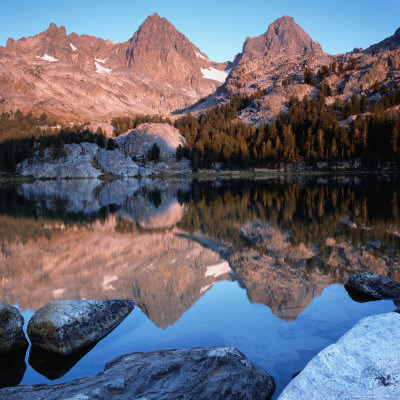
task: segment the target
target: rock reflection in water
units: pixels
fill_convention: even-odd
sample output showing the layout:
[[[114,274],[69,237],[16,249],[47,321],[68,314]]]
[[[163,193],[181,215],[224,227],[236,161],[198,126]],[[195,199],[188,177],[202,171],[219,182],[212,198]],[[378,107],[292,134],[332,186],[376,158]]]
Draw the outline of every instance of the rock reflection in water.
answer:
[[[28,362],[33,369],[50,380],[55,380],[60,378],[73,368],[73,366],[83,358],[96,344],[87,347],[68,356],[63,356],[44,351],[39,348],[32,346],[30,350]]]
[[[0,359],[0,388],[13,386],[17,386],[22,380],[26,370],[26,366],[25,359],[27,347],[18,351],[4,354],[1,354]]]
[[[57,299],[87,299],[132,298],[157,326],[164,328],[176,322],[185,310],[191,307],[216,281],[233,279],[227,268],[224,274],[214,275],[207,274],[207,267],[223,262],[219,254],[187,238],[178,236],[181,232],[175,225],[184,216],[185,206],[178,203],[178,189],[182,192],[189,189],[187,185],[164,185],[137,190],[131,197],[120,200],[117,211],[92,222],[72,222],[47,219],[37,221],[38,233],[33,239],[5,241],[0,258],[0,266],[3,278],[0,282],[2,297],[12,303],[18,303],[22,309],[36,309],[49,301]],[[44,185],[34,188],[35,196],[24,185],[24,191],[37,207],[41,198],[51,199],[51,190],[46,189],[41,195],[39,191]],[[122,183],[114,181],[104,185],[97,195],[115,202],[114,189]],[[159,201],[154,202],[154,191],[160,192]],[[48,210],[56,209],[47,200],[45,204]],[[105,196],[106,190],[111,194]]]
[[[7,218],[9,197],[2,204],[4,228],[0,264],[3,279],[0,283],[4,301],[35,309],[51,299],[78,298],[133,298],[156,325],[164,328],[175,323],[186,309],[191,307],[216,281],[236,279],[246,291],[250,301],[267,305],[279,318],[292,321],[328,286],[334,283],[343,284],[355,271],[368,270],[398,279],[400,238],[395,233],[399,231],[400,199],[396,177],[379,177],[362,178],[341,177],[293,180],[289,179],[262,181],[159,182],[128,180],[92,183],[85,189],[74,190],[70,181],[26,184],[17,187],[18,196],[13,198],[13,213],[18,215],[18,203],[26,214],[28,204],[33,210],[29,214],[46,216],[39,220],[23,219],[23,227],[17,228],[15,219]],[[210,266],[229,265],[223,274],[208,274]],[[85,217],[90,210],[91,218]]]

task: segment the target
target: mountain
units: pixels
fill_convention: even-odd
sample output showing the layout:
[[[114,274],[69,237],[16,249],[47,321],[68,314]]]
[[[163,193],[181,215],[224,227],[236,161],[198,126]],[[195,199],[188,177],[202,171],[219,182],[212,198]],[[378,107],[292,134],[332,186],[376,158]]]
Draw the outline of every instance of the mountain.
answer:
[[[364,95],[372,101],[380,98],[376,90],[376,83],[386,87],[395,87],[400,79],[400,28],[392,36],[364,50],[356,49],[346,54],[332,55],[323,52],[321,45],[313,40],[291,17],[285,16],[274,21],[262,35],[246,39],[241,53],[236,56],[233,62],[217,63],[210,60],[166,19],[154,14],[146,19],[129,41],[117,43],[86,35],[67,34],[64,27],[51,24],[47,30],[35,36],[17,40],[9,39],[5,48],[0,46],[0,112],[12,110],[32,111],[38,114],[44,111],[51,116],[61,117],[65,121],[109,121],[112,117],[136,114],[167,114],[179,109],[198,115],[209,107],[227,102],[233,96],[247,96],[262,91],[261,95],[239,113],[238,118],[249,124],[256,124],[268,121],[287,109],[291,97],[316,97],[322,81],[319,74],[323,68],[330,70],[322,79],[331,89],[332,95],[325,98],[327,104],[347,102],[353,94]],[[312,85],[305,83],[304,72],[307,67],[315,78]],[[341,62],[344,66],[342,72],[337,71]]]
[[[298,55],[310,53],[322,53],[322,48],[318,42],[314,42],[306,32],[296,23],[292,17],[284,16],[270,24],[267,31],[262,35],[252,38],[247,37],[244,43],[242,52],[238,58],[237,63],[251,60],[260,57],[274,57],[282,54],[287,55]]]
[[[165,18],[160,18],[157,14],[149,16],[130,40],[126,52],[126,65],[130,67],[136,74],[144,79],[148,79],[160,83],[168,83],[175,86],[184,85],[192,87],[192,89],[200,88],[206,92],[215,89],[215,83],[209,79],[205,80],[203,76],[208,76],[206,70],[215,70],[216,75],[222,76],[219,80],[222,84],[225,80],[227,74],[223,72],[227,67],[228,63],[215,63],[210,60]]]
[[[280,112],[288,110],[289,101],[292,96],[301,99],[305,96],[316,99],[322,81],[331,88],[331,95],[325,98],[326,104],[332,104],[337,101],[341,104],[348,101],[354,93],[360,96],[365,95],[369,101],[379,100],[382,94],[376,92],[376,82],[383,87],[395,88],[400,80],[400,29],[392,36],[366,50],[356,49],[348,53],[333,55],[323,52],[319,43],[313,41],[307,33],[290,17],[285,16],[274,21],[263,35],[253,38],[247,38],[244,43],[242,52],[236,56],[230,73],[224,84],[213,94],[186,110],[198,115],[208,108],[216,105],[225,103],[234,96],[249,96],[261,91],[261,95],[239,113],[238,118],[248,124],[257,124],[266,122],[277,117]],[[310,70],[314,79],[314,84],[305,84],[304,73],[306,68]],[[343,70],[339,72],[339,66],[343,62]],[[321,79],[321,72],[324,68],[325,74]]]
[[[68,36],[64,26],[57,27],[53,22],[47,30],[34,36],[17,40],[9,39],[6,46],[0,48],[0,111],[7,111],[19,108],[23,111],[46,112],[70,121],[81,120],[109,120],[112,116],[129,115],[138,113],[163,114],[189,105],[212,92],[226,80],[228,63],[216,63],[211,61],[167,20],[155,14],[146,19],[129,41],[118,43],[91,36],[72,33]]]

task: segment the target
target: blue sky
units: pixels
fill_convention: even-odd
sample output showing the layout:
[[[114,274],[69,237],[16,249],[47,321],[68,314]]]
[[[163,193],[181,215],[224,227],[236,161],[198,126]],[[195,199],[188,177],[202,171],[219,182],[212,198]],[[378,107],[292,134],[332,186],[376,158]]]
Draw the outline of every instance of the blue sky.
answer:
[[[50,22],[65,26],[68,34],[72,32],[85,33],[118,42],[128,40],[147,16],[155,12],[169,20],[197,46],[213,60],[218,61],[232,60],[235,54],[240,52],[246,36],[257,36],[265,32],[269,24],[283,15],[293,16],[295,20],[314,40],[318,40],[325,51],[335,54],[351,50],[355,47],[367,47],[393,34],[396,29],[400,27],[400,0],[270,0],[202,0],[198,1],[182,0],[107,0],[4,0],[0,17],[0,45],[4,46],[8,37],[16,39],[25,36],[32,36],[47,28]]]

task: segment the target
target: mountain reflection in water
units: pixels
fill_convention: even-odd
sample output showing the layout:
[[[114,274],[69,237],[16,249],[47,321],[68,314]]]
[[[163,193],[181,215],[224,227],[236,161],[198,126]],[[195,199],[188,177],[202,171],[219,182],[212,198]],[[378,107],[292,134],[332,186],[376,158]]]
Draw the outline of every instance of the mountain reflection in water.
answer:
[[[254,180],[214,181],[158,181],[116,180],[111,182],[91,181],[48,181],[0,186],[0,300],[19,305],[21,310],[35,310],[49,301],[57,299],[91,299],[132,298],[145,315],[168,336],[168,326],[179,330],[179,319],[220,281],[237,281],[236,285],[244,289],[250,302],[266,305],[281,321],[295,321],[327,286],[344,283],[355,271],[368,270],[400,280],[400,211],[399,180],[394,176],[334,176],[322,178],[288,178],[260,181]],[[239,340],[228,343],[204,339],[208,344],[233,344],[273,375],[272,367],[253,348]],[[302,353],[301,345],[308,356],[296,361],[301,368],[326,341],[327,337],[311,346],[307,342],[305,332],[297,333],[304,338],[295,352]],[[73,367],[72,372],[99,347],[101,343],[80,360],[73,360],[69,366],[57,365],[55,376],[48,361],[43,364],[47,376],[58,377]],[[283,371],[282,366],[277,369],[278,390],[294,371]],[[176,347],[184,347],[189,344],[180,337],[169,341]],[[204,324],[200,316],[193,315],[192,325],[198,323],[199,335]],[[251,326],[259,340],[269,333]],[[132,347],[121,346],[110,358],[126,352]],[[390,310],[397,308],[390,302],[378,302]],[[30,363],[43,360],[31,353]],[[376,310],[376,306],[364,305],[362,310]],[[123,328],[117,328],[111,335],[114,339]],[[194,345],[205,345],[202,340],[190,342]],[[127,320],[132,321],[138,314],[134,312]],[[270,331],[268,341],[277,334]],[[213,313],[215,305],[210,305],[209,313]],[[354,323],[362,316],[353,315]],[[75,372],[68,379],[81,375]],[[275,360],[276,366],[285,361]]]

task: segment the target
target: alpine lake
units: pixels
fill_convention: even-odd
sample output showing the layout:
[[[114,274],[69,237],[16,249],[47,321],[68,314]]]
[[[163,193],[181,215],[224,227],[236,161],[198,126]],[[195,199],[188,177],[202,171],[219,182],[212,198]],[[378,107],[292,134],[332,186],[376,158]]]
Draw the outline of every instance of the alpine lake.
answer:
[[[122,354],[139,351],[221,345],[236,347],[258,366],[274,377],[277,386],[274,399],[298,372],[322,349],[335,342],[360,319],[367,316],[396,310],[398,306],[391,301],[357,302],[350,297],[342,285],[355,273],[368,270],[400,281],[400,177],[394,174],[339,175],[285,176],[268,179],[139,180],[60,180],[0,183],[0,300],[17,306],[24,316],[25,326],[35,311],[49,301],[63,299],[133,299],[137,306],[124,321],[95,345],[69,357],[55,357],[31,348],[11,360],[0,360],[0,386],[66,382],[102,371],[106,362]]]

